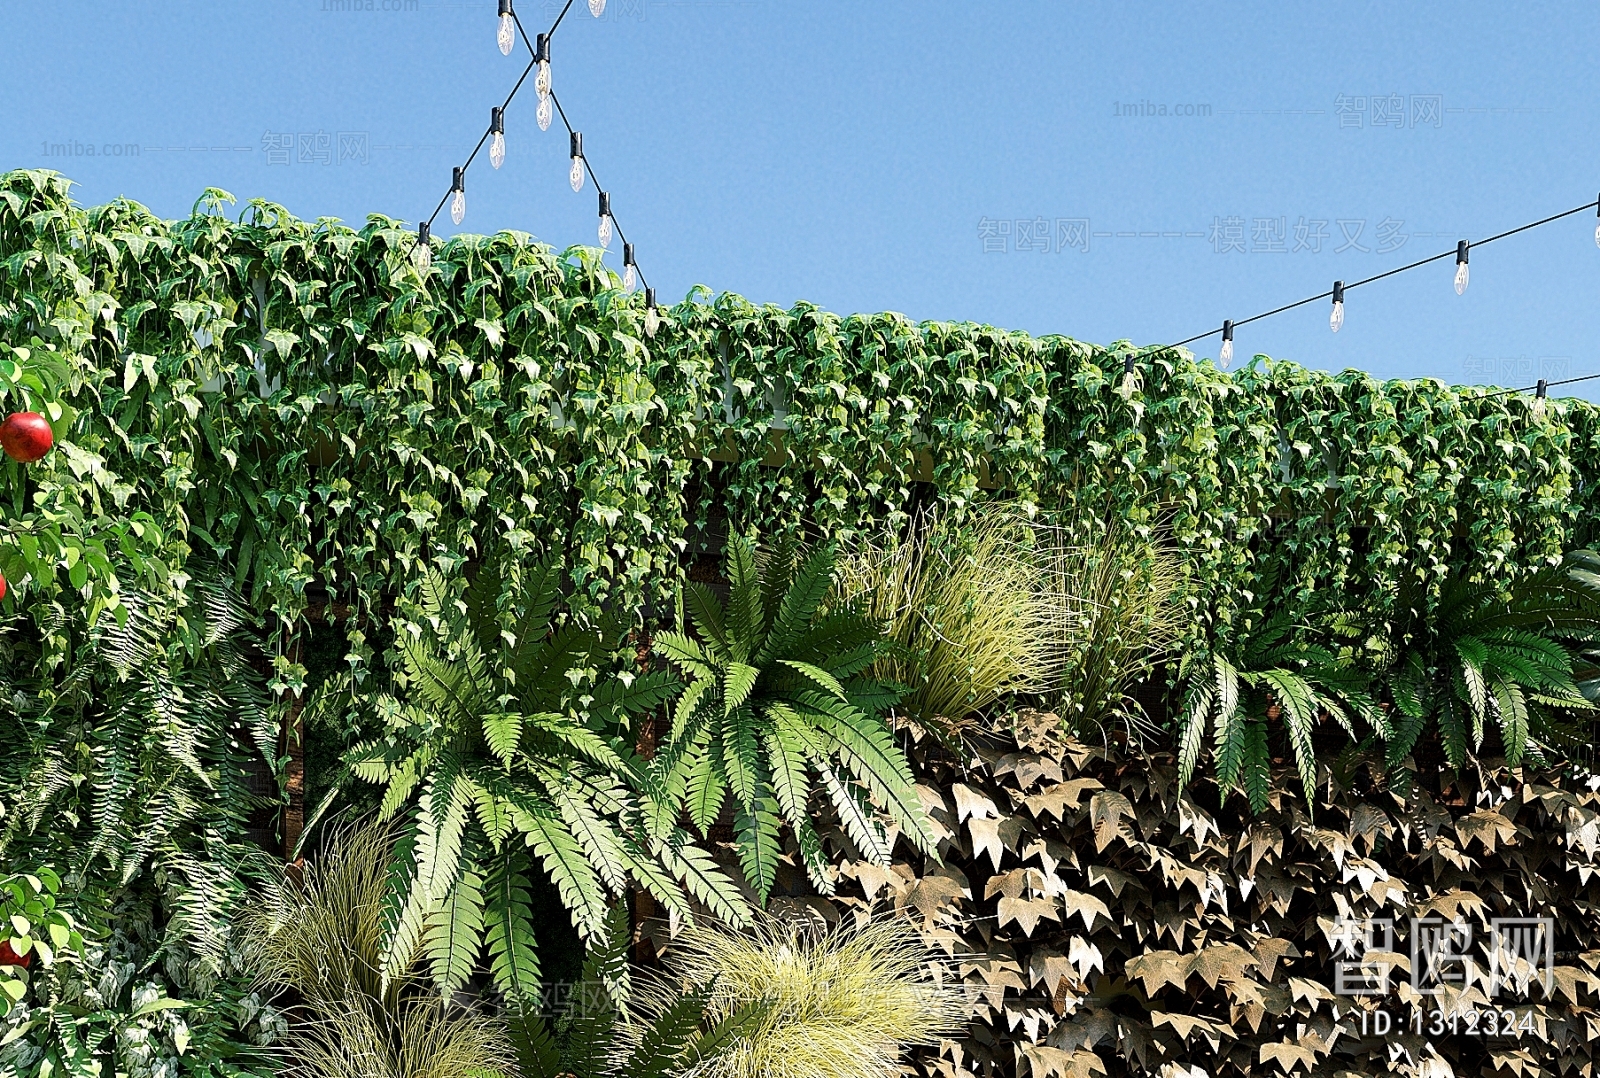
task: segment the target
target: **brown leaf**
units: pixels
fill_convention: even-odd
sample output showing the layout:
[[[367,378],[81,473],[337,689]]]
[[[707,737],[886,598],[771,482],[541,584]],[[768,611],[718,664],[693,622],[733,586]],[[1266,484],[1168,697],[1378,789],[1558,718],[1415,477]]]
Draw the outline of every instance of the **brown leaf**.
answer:
[[[966,785],[958,783],[951,788],[956,804],[958,821],[966,821],[968,817],[988,819],[1000,817],[1000,813],[994,801],[988,797],[971,789]]]
[[[1028,868],[1017,868],[1008,872],[992,876],[985,885],[984,898],[988,899],[998,893],[1013,899],[1020,897],[1023,891],[1028,885]]]
[[[1102,790],[1090,799],[1090,818],[1096,841],[1096,852],[1103,852],[1112,841],[1120,837],[1126,841],[1128,837],[1121,821],[1134,815],[1132,804],[1124,795],[1111,790]]]
[[[1309,1073],[1315,1063],[1315,1055],[1311,1049],[1289,1041],[1283,1042],[1261,1044],[1259,1051],[1259,1061],[1263,1063],[1274,1060],[1285,1074],[1290,1074],[1302,1063]]]
[[[1088,881],[1092,885],[1106,884],[1114,897],[1120,897],[1124,888],[1130,884],[1143,888],[1136,877],[1123,871],[1102,866],[1092,865],[1087,868]]]
[[[1181,1039],[1186,1042],[1197,1030],[1210,1043],[1213,1052],[1217,1051],[1223,1038],[1234,1037],[1233,1031],[1225,1024],[1201,1017],[1191,1015],[1175,1014],[1155,1010],[1151,1012],[1152,1025],[1157,1026],[1167,1025],[1177,1031]]]
[[[1277,828],[1262,820],[1251,824],[1246,835],[1240,837],[1237,849],[1242,850],[1247,847],[1251,850],[1247,875],[1255,877],[1260,860],[1269,852],[1281,857],[1284,842],[1282,832]]]
[[[1102,789],[1104,784],[1094,778],[1078,778],[1049,787],[1025,799],[1024,805],[1036,819],[1047,813],[1063,821],[1067,812],[1078,808],[1083,794],[1088,791]]]
[[[1076,971],[1068,958],[1050,947],[1041,946],[1034,948],[1029,960],[1028,973],[1030,985],[1035,986],[1043,985],[1053,987],[1065,978],[1077,979]]]
[[[1055,785],[1064,781],[1060,763],[1046,757],[1031,753],[1018,753],[1005,754],[991,769],[997,777],[1009,774],[1015,775],[1017,790],[1026,791],[1042,778]]]
[[[1205,947],[1193,957],[1193,971],[1197,973],[1214,989],[1221,980],[1235,981],[1243,979],[1245,970],[1257,965],[1257,958],[1236,944],[1228,943]]]
[[[1104,902],[1093,895],[1068,889],[1064,894],[1064,904],[1069,918],[1075,914],[1083,920],[1086,932],[1093,933],[1095,915],[1102,916],[1110,927],[1117,927],[1110,911]]]
[[[968,821],[968,827],[973,843],[973,855],[975,859],[985,853],[989,854],[995,871],[1000,869],[1003,853],[1008,850],[1015,850],[1022,835],[1029,825],[1022,817],[1012,817],[1004,819],[982,819],[975,817]]]
[[[1272,981],[1276,965],[1283,958],[1298,958],[1302,956],[1300,952],[1290,940],[1279,938],[1265,938],[1254,943],[1252,950],[1257,959],[1262,977],[1268,982]]]
[[[1165,986],[1170,984],[1182,989],[1190,970],[1189,959],[1175,951],[1162,950],[1148,952],[1128,960],[1125,965],[1126,976],[1141,980],[1146,997],[1152,997]]]
[[[1447,921],[1463,920],[1463,911],[1481,919],[1487,907],[1482,898],[1475,894],[1457,889],[1453,889],[1441,893],[1418,903],[1412,911],[1415,917],[1440,917]]]
[[[1083,1050],[1068,1051],[1043,1045],[1029,1045],[1022,1048],[1022,1055],[1027,1061],[1031,1078],[1093,1078],[1107,1073],[1104,1065],[1094,1052]]]
[[[1012,921],[1021,925],[1026,936],[1031,937],[1040,919],[1060,920],[1055,899],[1045,898],[1034,899],[1001,897],[997,904],[998,921],[1001,927]]]
[[[948,866],[941,866],[918,880],[904,896],[904,901],[917,909],[928,923],[936,920],[947,907],[958,905],[963,898],[970,898],[970,889],[965,878],[958,870]]]
[[[1499,811],[1483,810],[1469,815],[1456,821],[1455,830],[1463,849],[1474,839],[1480,842],[1485,852],[1491,854],[1495,852],[1499,841],[1511,845],[1515,843],[1516,825]]]

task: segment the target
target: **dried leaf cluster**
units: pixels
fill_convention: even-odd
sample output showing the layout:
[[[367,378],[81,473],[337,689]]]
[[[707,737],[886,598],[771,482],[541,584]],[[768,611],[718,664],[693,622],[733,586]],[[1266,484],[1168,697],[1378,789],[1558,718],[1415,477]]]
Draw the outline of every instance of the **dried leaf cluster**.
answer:
[[[1588,1075],[1596,1073],[1600,1043],[1600,794],[1583,784],[1489,764],[1462,774],[1418,775],[1405,799],[1382,785],[1382,760],[1342,784],[1323,766],[1313,809],[1302,800],[1293,767],[1277,760],[1267,812],[1254,816],[1238,794],[1221,803],[1209,780],[1178,793],[1176,761],[1169,756],[1132,757],[1065,737],[1055,716],[1027,713],[962,758],[922,741],[919,777],[944,864],[909,854],[890,867],[855,859],[837,828],[824,832],[840,858],[838,894],[827,900],[797,894],[788,901],[850,919],[887,904],[958,961],[971,1009],[966,1034],[919,1059],[922,1072],[952,1078],[994,1074],[1062,1078],[1151,1074],[1166,1078],[1223,1078],[1236,1075]],[[1336,995],[1334,951],[1342,919],[1393,918],[1402,941],[1411,916],[1471,924],[1476,973],[1466,983],[1425,999],[1411,989],[1406,942],[1396,942],[1390,994],[1379,999]],[[1547,996],[1538,977],[1489,997],[1487,947],[1492,917],[1551,917],[1556,925],[1553,982]],[[1435,1007],[1448,1015],[1511,1008],[1524,1030],[1514,1036],[1430,1032]],[[1396,1028],[1377,1036],[1377,1009],[1389,1011]],[[1414,1005],[1427,1012],[1421,1036],[1410,1025]]]

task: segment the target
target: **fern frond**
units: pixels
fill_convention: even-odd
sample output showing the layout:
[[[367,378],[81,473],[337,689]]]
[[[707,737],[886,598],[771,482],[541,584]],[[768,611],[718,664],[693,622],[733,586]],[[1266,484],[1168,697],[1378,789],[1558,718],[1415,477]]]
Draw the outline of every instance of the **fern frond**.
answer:
[[[537,1009],[540,995],[540,967],[536,948],[530,886],[522,869],[521,854],[506,849],[496,859],[484,886],[484,927],[490,961],[490,971],[496,987],[515,1010],[525,1012]]]
[[[474,860],[467,858],[462,861],[452,885],[438,901],[423,930],[423,948],[428,960],[431,975],[444,1003],[448,1006],[454,994],[464,987],[474,971],[483,941],[485,922],[482,873]]]
[[[772,797],[758,797],[751,805],[739,804],[735,814],[735,831],[739,838],[738,851],[741,866],[746,880],[756,892],[759,903],[765,904],[775,877],[777,862],[782,853],[779,837],[778,804]]]

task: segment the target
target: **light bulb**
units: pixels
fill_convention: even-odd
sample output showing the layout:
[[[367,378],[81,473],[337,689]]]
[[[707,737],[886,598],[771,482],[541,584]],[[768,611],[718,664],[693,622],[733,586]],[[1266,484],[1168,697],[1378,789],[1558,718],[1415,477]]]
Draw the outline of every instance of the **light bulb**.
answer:
[[[1469,264],[1465,262],[1458,262],[1454,280],[1454,289],[1457,295],[1462,295],[1467,289],[1470,277]]]
[[[1344,323],[1345,314],[1344,311],[1344,305],[1342,301],[1336,301],[1333,305],[1330,317],[1330,328],[1334,333],[1338,333]]]
[[[419,273],[426,273],[432,264],[432,257],[429,225],[425,222],[418,226],[417,239],[411,252],[412,263]]]
[[[1223,341],[1219,354],[1219,365],[1224,369],[1228,368],[1231,364],[1234,354],[1233,340],[1229,339]]]
[[[497,43],[501,53],[508,56],[511,52],[515,41],[515,21],[510,13],[500,15],[497,36]]]
[[[503,109],[499,107],[491,108],[491,120],[489,130],[491,136],[490,149],[490,158],[492,166],[496,169],[500,169],[504,162],[505,152]]]
[[[589,0],[588,5],[590,11],[593,16],[597,18],[601,17],[606,7],[606,0]]]
[[[550,97],[543,96],[537,108],[536,117],[538,125],[541,131],[547,131],[553,119],[553,105]]]
[[[1132,395],[1142,389],[1142,379],[1136,364],[1136,358],[1132,355],[1125,357],[1124,373],[1119,392],[1125,400],[1130,399]]]
[[[613,234],[613,226],[610,216],[604,216],[600,218],[598,233],[599,245],[604,249],[609,247]]]
[[[652,305],[647,308],[644,322],[644,326],[647,337],[654,338],[660,326],[660,316],[656,307]]]
[[[622,284],[622,289],[626,292],[632,292],[636,286],[637,282],[637,268],[631,263],[625,266]]]
[[[546,98],[550,95],[552,87],[551,67],[548,60],[541,60],[537,71],[535,88],[541,99]]]
[[[583,157],[574,157],[569,175],[569,182],[574,193],[581,192],[584,185],[585,176],[584,161]]]
[[[465,168],[458,167],[453,170],[451,216],[454,223],[458,225],[462,222],[466,211],[466,203],[464,191],[464,180]]]
[[[1595,240],[1597,247],[1600,247],[1600,225],[1597,225],[1595,233]]]

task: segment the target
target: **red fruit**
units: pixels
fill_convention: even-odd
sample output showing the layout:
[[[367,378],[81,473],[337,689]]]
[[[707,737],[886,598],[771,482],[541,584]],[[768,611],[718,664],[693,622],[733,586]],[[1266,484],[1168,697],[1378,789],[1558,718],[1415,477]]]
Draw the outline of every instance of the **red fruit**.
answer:
[[[48,422],[42,415],[32,412],[13,413],[0,424],[0,448],[14,460],[26,464],[39,460],[50,451],[54,443],[52,430]]]
[[[0,600],[4,599],[8,590],[8,585],[3,573],[0,573]]]
[[[10,946],[8,940],[0,940],[0,965],[11,965],[26,968],[30,966],[33,956],[31,951],[25,955],[18,955]]]

